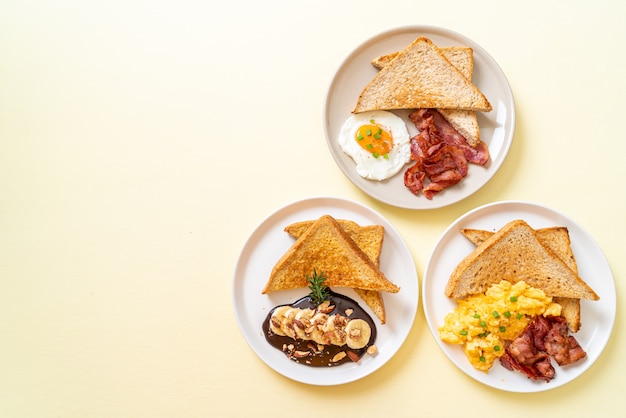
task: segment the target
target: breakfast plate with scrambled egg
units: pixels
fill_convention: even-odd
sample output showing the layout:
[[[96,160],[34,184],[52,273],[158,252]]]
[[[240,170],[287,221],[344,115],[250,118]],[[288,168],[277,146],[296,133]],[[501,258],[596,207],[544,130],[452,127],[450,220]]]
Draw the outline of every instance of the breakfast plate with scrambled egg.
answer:
[[[330,83],[325,102],[324,125],[327,143],[332,156],[343,173],[362,191],[375,199],[393,206],[411,209],[432,209],[449,205],[468,197],[486,184],[500,168],[511,146],[515,125],[515,106],[511,90],[505,75],[492,57],[478,44],[464,36],[446,29],[430,26],[410,26],[391,30],[373,37],[356,48],[342,63]],[[379,110],[372,112],[352,113],[361,91],[380,70],[371,64],[375,58],[401,50],[419,36],[427,37],[439,47],[469,47],[473,53],[473,72],[472,81],[484,94],[494,108],[487,112],[477,112],[477,120],[480,130],[480,139],[488,148],[490,159],[485,165],[472,164],[462,181],[430,198],[412,193],[405,185],[404,178],[405,172],[411,164],[408,138],[412,137],[419,133],[415,123],[408,118],[414,109]],[[356,132],[359,128],[368,125],[372,137],[378,132],[382,135],[390,134],[387,148],[374,150],[366,135]]]
[[[550,390],[568,383],[590,368],[601,354],[611,335],[616,313],[616,298],[614,281],[609,265],[597,243],[578,223],[558,211],[534,203],[515,201],[505,201],[488,204],[470,211],[451,224],[440,237],[431,254],[424,272],[422,285],[423,307],[431,333],[442,350],[457,367],[470,377],[488,386],[509,392],[536,392]],[[526,325],[531,315],[552,314],[558,316],[560,307],[554,305],[554,299],[520,281],[512,286],[505,281],[504,287],[492,288],[483,296],[457,300],[446,296],[446,286],[456,267],[477,247],[460,231],[468,229],[494,232],[516,219],[523,219],[534,228],[566,227],[569,233],[571,250],[575,258],[579,275],[598,295],[598,300],[580,300],[580,329],[572,334],[586,355],[576,362],[562,366],[555,365],[556,372],[552,380],[534,380],[519,372],[509,370],[498,360],[506,345],[505,340],[516,337],[505,333],[519,334]],[[486,322],[491,322],[495,329],[487,330]],[[463,347],[468,341],[475,346]],[[477,338],[467,338],[472,332]],[[475,345],[485,343],[483,348]]]
[[[248,238],[239,255],[234,272],[232,287],[233,302],[236,320],[247,343],[263,362],[280,374],[298,382],[323,386],[343,384],[360,379],[374,372],[386,364],[402,346],[412,327],[418,306],[419,292],[417,271],[410,251],[400,234],[390,222],[374,210],[354,201],[331,197],[319,197],[301,200],[280,208],[263,220]],[[265,294],[261,292],[277,261],[294,245],[295,239],[286,232],[286,227],[310,220],[328,216],[343,220],[348,220],[363,226],[383,226],[384,236],[379,258],[380,270],[401,289],[396,293],[386,293],[382,296],[385,302],[386,312],[385,323],[376,322],[376,354],[365,356],[357,362],[351,362],[331,367],[311,367],[292,361],[282,352],[269,344],[261,328],[265,320],[275,307],[292,303],[308,295],[309,291],[306,287],[278,291]],[[359,304],[373,319],[376,315],[353,289],[348,287],[338,287],[331,290],[356,300]]]

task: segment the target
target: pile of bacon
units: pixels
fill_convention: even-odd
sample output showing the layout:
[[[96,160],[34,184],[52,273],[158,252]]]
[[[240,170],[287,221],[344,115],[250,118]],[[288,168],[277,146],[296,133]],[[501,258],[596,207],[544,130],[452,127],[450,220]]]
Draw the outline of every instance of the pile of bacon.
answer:
[[[555,370],[551,363],[551,355],[559,366],[570,364],[583,358],[587,355],[575,338],[568,333],[567,323],[564,317],[548,316],[549,317],[538,316],[529,323],[522,334],[509,344],[505,350],[505,354],[500,359],[501,364],[509,370],[521,372],[531,379],[536,380],[544,380],[548,382],[555,377]]]
[[[404,180],[405,185],[413,194],[418,195],[421,191],[427,199],[432,199],[434,195],[448,187],[457,184],[468,174],[468,162],[484,166],[489,160],[489,152],[485,143],[481,142],[475,147],[470,146],[465,138],[456,131],[437,110],[424,108],[412,112],[409,117],[415,124],[420,133],[411,139],[411,159],[416,162],[405,171]]]

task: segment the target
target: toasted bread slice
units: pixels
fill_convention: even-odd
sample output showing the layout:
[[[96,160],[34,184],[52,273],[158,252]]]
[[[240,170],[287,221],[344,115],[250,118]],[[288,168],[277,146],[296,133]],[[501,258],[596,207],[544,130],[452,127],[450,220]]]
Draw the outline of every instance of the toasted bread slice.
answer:
[[[487,239],[457,265],[449,279],[444,292],[450,298],[460,298],[475,294],[484,293],[489,286],[504,279],[512,283],[524,281],[529,285],[542,290],[548,295],[580,299],[598,300],[599,296],[550,249],[540,242],[535,231],[524,220],[513,220]]]
[[[571,270],[578,274],[577,264],[571,248],[571,243],[567,227],[560,227],[552,227],[536,229],[536,234],[541,243],[552,250]],[[578,332],[581,326],[580,307],[580,299],[575,298],[555,297],[552,299],[562,306],[562,314],[566,319],[569,327],[572,332]],[[468,238],[475,246],[479,246],[495,232],[485,230],[465,228],[461,230],[464,236]]]
[[[439,113],[465,138],[470,146],[475,147],[480,143],[480,133],[476,111],[455,109],[438,109]],[[440,48],[446,57],[467,79],[471,81],[473,76],[473,50],[468,47],[451,47],[447,48]]]
[[[377,267],[379,267],[384,235],[384,227],[380,225],[373,225],[361,226],[355,222],[349,220],[337,219],[339,224]],[[372,310],[379,319],[383,325],[386,323],[386,313],[382,293],[374,290],[367,290],[355,288],[354,290]],[[313,221],[301,221],[287,226],[285,230],[288,234],[297,239],[315,222]]]
[[[362,226],[351,220],[335,219],[342,228],[366,254],[374,264],[378,266],[383,244],[384,234],[384,227],[380,225],[370,225]],[[295,222],[285,227],[285,231],[291,236],[297,239],[313,225],[314,220]]]
[[[381,55],[377,57],[374,58],[371,62],[372,65],[379,70],[380,70],[385,66],[389,64],[398,54],[398,52],[392,52],[392,53]]]
[[[358,99],[353,113],[376,110],[431,108],[491,111],[492,106],[482,92],[457,69],[450,62],[434,43],[428,38],[420,36],[403,50],[368,83],[362,91]]]
[[[578,274],[577,264],[573,253],[571,249],[571,243],[567,227],[554,226],[556,227],[541,228],[535,230],[537,237],[543,245],[547,246],[558,255],[561,260],[571,269]],[[495,233],[485,230],[465,228],[461,230],[462,234],[472,242],[476,246],[480,245]]]
[[[347,287],[396,293],[401,289],[389,280],[330,215],[325,215],[316,220],[279,260],[272,269],[269,279],[261,293],[268,293],[280,290],[304,287],[308,286],[307,276],[311,275],[314,271],[325,273],[326,279],[325,284],[330,287]]]
[[[475,147],[480,143],[480,132],[476,112],[469,110],[447,109],[437,109],[442,116],[465,138],[470,146]],[[444,55],[468,80],[472,81],[473,71],[473,49],[468,47],[453,46],[439,48]],[[398,52],[382,55],[373,59],[371,63],[376,68],[381,69],[397,56]]]

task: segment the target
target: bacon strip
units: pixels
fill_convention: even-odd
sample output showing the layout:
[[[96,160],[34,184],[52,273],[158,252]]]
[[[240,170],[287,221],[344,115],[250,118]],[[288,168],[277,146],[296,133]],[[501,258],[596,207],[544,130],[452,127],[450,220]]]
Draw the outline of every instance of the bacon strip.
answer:
[[[413,193],[417,195],[421,192],[429,199],[439,192],[461,181],[467,174],[468,170],[467,166],[468,162],[481,165],[485,165],[489,160],[489,152],[486,144],[480,142],[476,148],[471,147],[465,138],[454,129],[436,109],[420,109],[408,115],[419,130],[419,134],[411,138],[411,159],[416,162],[406,170],[404,177],[405,186]]]
[[[507,346],[505,353],[500,359],[501,364],[509,370],[516,370],[521,372],[531,379],[536,380],[544,380],[548,382],[555,377],[555,371],[550,362],[551,355],[560,366],[573,363],[585,357],[586,354],[573,335],[568,335],[568,328],[565,318],[552,316],[545,317],[537,316],[529,323],[524,332]]]

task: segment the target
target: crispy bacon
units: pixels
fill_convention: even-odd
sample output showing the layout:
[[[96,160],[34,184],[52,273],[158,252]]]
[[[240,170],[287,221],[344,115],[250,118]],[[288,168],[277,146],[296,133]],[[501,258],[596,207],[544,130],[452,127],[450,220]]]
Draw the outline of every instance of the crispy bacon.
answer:
[[[546,317],[538,316],[529,323],[524,332],[507,346],[504,354],[500,359],[501,364],[507,369],[520,371],[528,377],[534,380],[544,380],[548,382],[555,377],[555,371],[550,362],[551,355],[560,366],[573,363],[585,357],[586,354],[573,335],[568,335],[567,321],[562,317],[550,316]]]
[[[458,183],[468,174],[468,162],[485,166],[489,159],[489,152],[487,146],[481,142],[475,148],[470,146],[465,138],[454,129],[436,109],[420,109],[408,115],[419,130],[419,134],[411,138],[411,159],[416,162],[406,170],[404,177],[405,186],[413,193],[417,195],[421,192],[429,199],[444,189]]]

